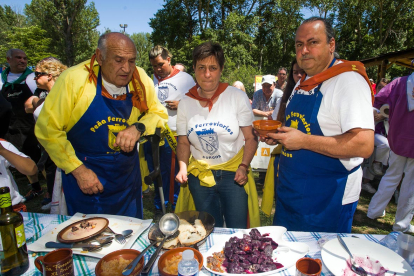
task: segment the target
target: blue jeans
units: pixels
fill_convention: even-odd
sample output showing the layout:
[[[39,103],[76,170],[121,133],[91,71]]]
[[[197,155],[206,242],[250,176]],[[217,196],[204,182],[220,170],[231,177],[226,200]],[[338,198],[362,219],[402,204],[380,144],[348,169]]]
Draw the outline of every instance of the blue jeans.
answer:
[[[216,185],[212,187],[201,186],[198,178],[191,174],[189,174],[188,179],[189,188],[194,200],[197,211],[203,211],[212,215],[215,220],[215,226],[219,227],[223,227],[223,215],[226,222],[226,227],[233,228],[247,228],[248,202],[248,196],[243,186],[238,185],[234,180],[235,172],[220,170],[212,170],[216,183]]]

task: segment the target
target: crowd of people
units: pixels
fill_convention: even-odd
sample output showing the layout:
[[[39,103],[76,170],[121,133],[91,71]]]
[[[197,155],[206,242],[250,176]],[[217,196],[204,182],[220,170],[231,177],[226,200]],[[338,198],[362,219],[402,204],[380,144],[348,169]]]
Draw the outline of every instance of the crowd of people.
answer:
[[[24,202],[44,194],[42,210],[49,210],[55,204],[63,204],[58,213],[72,215],[76,213],[111,214],[143,218],[143,168],[155,170],[151,143],[144,138],[161,130],[162,138],[159,147],[160,172],[162,180],[162,190],[155,189],[154,204],[157,216],[161,214],[162,205],[170,204],[175,211],[197,210],[211,213],[218,227],[244,228],[260,226],[259,203],[255,184],[250,165],[260,141],[276,146],[266,181],[270,181],[272,193],[268,193],[276,203],[273,224],[285,227],[291,231],[351,232],[353,218],[362,189],[375,194],[369,206],[367,217],[374,219],[385,215],[385,208],[401,182],[401,187],[394,227],[395,231],[414,233],[414,226],[410,224],[413,214],[414,133],[409,124],[414,117],[414,74],[396,79],[389,84],[384,78],[374,85],[367,75],[362,63],[338,59],[335,50],[336,41],[332,25],[321,17],[311,17],[298,26],[295,40],[296,56],[289,69],[280,67],[275,75],[267,74],[262,77],[261,86],[249,100],[242,82],[238,81],[231,86],[220,81],[225,64],[225,53],[218,43],[204,42],[193,49],[194,80],[181,63],[172,64],[173,57],[167,48],[156,44],[150,51],[148,57],[153,69],[153,80],[135,64],[137,57],[136,47],[130,38],[120,33],[108,33],[100,36],[96,51],[89,60],[69,68],[52,56],[38,62],[33,73],[27,66],[27,57],[22,49],[10,49],[7,53],[8,68],[2,72],[0,100],[0,185],[10,187],[14,209],[24,211]],[[283,126],[277,132],[261,138],[251,125],[256,118],[282,121]],[[10,165],[27,176],[33,188],[25,197],[21,195],[9,169]],[[38,181],[38,171],[43,173],[47,183],[47,192],[43,191]],[[382,178],[377,190],[370,184],[376,175]],[[386,104],[389,109],[389,116],[380,112]],[[373,161],[361,168],[372,154]]]

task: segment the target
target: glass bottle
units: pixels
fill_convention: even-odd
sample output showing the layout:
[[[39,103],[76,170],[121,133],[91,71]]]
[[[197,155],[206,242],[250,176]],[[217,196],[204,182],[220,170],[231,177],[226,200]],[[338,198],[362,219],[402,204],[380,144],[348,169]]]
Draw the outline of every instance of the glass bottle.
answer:
[[[22,275],[29,267],[29,263],[24,228],[23,218],[20,213],[13,211],[9,187],[1,187],[0,190],[0,255],[1,275]]]

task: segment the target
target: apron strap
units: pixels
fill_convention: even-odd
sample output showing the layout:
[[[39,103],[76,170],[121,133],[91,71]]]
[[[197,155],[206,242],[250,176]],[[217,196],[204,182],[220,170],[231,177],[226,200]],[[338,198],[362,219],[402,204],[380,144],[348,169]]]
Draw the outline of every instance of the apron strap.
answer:
[[[323,96],[320,90],[321,87],[323,83],[324,82],[320,83],[314,91],[316,92],[316,98],[313,109],[310,121],[311,124],[316,123],[319,110],[320,106]],[[336,58],[334,57],[328,68],[332,67],[336,60]]]

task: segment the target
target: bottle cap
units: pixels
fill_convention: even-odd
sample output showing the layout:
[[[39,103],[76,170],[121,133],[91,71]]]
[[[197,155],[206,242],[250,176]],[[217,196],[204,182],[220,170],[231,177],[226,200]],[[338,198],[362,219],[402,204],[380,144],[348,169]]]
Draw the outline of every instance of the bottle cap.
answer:
[[[185,250],[182,255],[182,258],[186,260],[190,260],[194,258],[194,252],[191,250]]]

